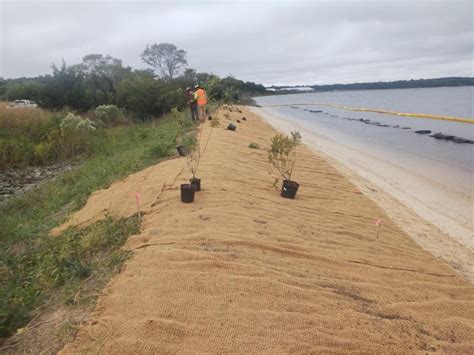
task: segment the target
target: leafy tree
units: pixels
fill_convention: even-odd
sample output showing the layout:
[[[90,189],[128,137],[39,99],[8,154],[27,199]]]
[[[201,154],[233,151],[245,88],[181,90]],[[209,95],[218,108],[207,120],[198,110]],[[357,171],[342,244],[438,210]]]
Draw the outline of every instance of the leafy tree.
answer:
[[[108,77],[113,77],[114,68],[118,67],[122,67],[122,60],[114,58],[109,55],[105,56],[101,54],[89,54],[83,57],[81,66],[83,71],[87,74],[92,75],[92,74],[97,75]]]
[[[173,79],[187,64],[186,51],[177,48],[175,45],[167,43],[157,44],[147,45],[147,46],[141,55],[142,60],[153,68],[154,71],[158,73],[164,79]]]
[[[160,106],[158,100],[160,96],[160,92],[158,82],[148,75],[136,75],[120,82],[117,88],[117,105],[133,113],[142,120],[148,120],[161,113]]]
[[[41,101],[45,107],[59,109],[67,106],[79,110],[86,110],[91,107],[92,103],[91,97],[87,90],[85,80],[85,76],[76,66],[67,66],[63,59],[61,67],[58,67],[54,64],[52,65],[53,75],[44,77],[45,90],[44,89]]]
[[[123,68],[121,59],[117,59],[109,55],[95,54],[90,54],[83,57],[82,63],[76,66],[78,70],[82,72],[85,76],[87,89],[93,100],[93,106],[105,105],[113,102],[115,97],[117,84],[123,79],[131,75],[131,67]]]
[[[6,80],[4,80],[1,76],[0,78],[0,98],[4,96],[7,91],[7,84]]]
[[[109,55],[97,54],[87,54],[80,64],[68,65],[63,61],[61,65],[52,65],[52,73],[34,78],[0,79],[0,100],[30,99],[35,101],[42,107],[52,109],[62,109],[67,107],[79,112],[86,112],[102,105],[114,105],[139,119],[146,120],[167,113],[174,107],[181,110],[187,107],[186,87],[199,83],[205,87],[209,96],[212,100],[228,102],[248,102],[251,94],[266,92],[263,86],[239,80],[232,77],[222,78],[210,73],[199,73],[190,68],[185,69],[186,61],[186,53],[172,44],[149,45],[142,56],[152,64],[153,69],[137,70],[122,66],[122,61]],[[160,71],[162,78],[156,78],[154,70]]]
[[[186,68],[183,75],[184,79],[188,80],[192,82],[195,82],[197,79],[197,74],[196,70],[191,68]]]

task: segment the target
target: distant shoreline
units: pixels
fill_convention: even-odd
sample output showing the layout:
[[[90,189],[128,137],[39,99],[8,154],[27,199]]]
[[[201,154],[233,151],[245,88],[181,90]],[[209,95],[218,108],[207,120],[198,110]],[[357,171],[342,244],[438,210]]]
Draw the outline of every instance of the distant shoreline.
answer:
[[[277,93],[273,92],[265,95],[253,96],[252,98],[266,97],[269,96],[290,95],[311,94],[321,93],[336,92],[349,92],[372,91],[384,91],[397,90],[420,89],[437,89],[442,88],[465,87],[473,87],[474,85],[461,85],[457,86],[447,86],[425,87],[418,87],[396,88],[374,89],[355,89],[333,90],[307,91],[291,92],[285,92],[287,93],[279,92]]]
[[[447,78],[421,79],[413,80],[404,80],[388,82],[367,82],[359,83],[339,84],[317,85],[275,85],[267,86],[266,89],[275,95],[288,94],[310,93],[340,91],[354,91],[377,90],[404,89],[432,88],[445,87],[455,87],[474,86],[474,77],[449,77]],[[303,88],[310,88],[313,90],[300,90]]]

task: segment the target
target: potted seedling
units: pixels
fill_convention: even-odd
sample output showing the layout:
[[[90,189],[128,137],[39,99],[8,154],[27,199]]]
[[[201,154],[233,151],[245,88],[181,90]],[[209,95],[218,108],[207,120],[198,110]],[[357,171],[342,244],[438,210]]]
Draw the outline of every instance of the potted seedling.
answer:
[[[291,180],[292,173],[296,162],[297,154],[296,148],[301,144],[302,137],[299,131],[293,131],[289,136],[282,134],[278,134],[273,137],[271,142],[271,146],[268,152],[268,158],[269,162],[279,173],[283,177],[283,182],[281,192],[281,196],[285,198],[294,199],[296,195],[299,185],[297,182]]]
[[[189,160],[193,161],[193,155],[195,140],[194,136],[185,136],[182,140],[181,150],[178,149],[179,155],[185,157],[186,162],[189,167]],[[195,191],[195,186],[191,184],[191,180],[190,183],[181,184],[180,186],[181,198],[182,203],[191,203],[194,201]]]
[[[190,121],[185,118],[184,114],[176,109],[171,109],[171,115],[178,129],[177,144],[176,148],[179,156],[184,157],[188,167],[192,174],[192,178],[190,179],[190,183],[181,185],[181,201],[187,203],[193,202],[195,191],[200,191],[200,179],[196,177],[196,174],[200,159],[204,153],[205,149],[201,150],[201,139],[203,128],[202,124],[197,127],[197,139],[187,133],[190,127]],[[212,128],[219,122],[210,121]],[[205,148],[206,148],[210,137],[211,132],[210,131]]]
[[[184,155],[186,162],[187,166],[192,173],[192,177],[189,183],[182,184],[180,185],[181,197],[181,201],[184,203],[193,203],[194,199],[195,192],[200,190],[200,179],[196,178],[196,173],[198,165],[199,155],[198,153],[199,149],[199,141],[195,141],[195,137],[187,137],[185,145],[187,146],[186,151]]]
[[[192,175],[192,177],[189,184],[181,184],[181,196],[182,202],[193,202],[194,198],[194,193],[201,190],[201,179],[196,176],[198,169],[200,161],[202,157],[206,151],[212,132],[213,128],[219,125],[219,120],[211,120],[210,125],[211,129],[204,145],[202,145],[202,135],[204,123],[198,127],[197,137],[187,144],[189,147],[188,151],[185,155],[186,164]]]
[[[214,119],[213,117],[210,123],[210,126],[213,128],[219,127],[220,125],[220,121],[219,117],[215,116]]]

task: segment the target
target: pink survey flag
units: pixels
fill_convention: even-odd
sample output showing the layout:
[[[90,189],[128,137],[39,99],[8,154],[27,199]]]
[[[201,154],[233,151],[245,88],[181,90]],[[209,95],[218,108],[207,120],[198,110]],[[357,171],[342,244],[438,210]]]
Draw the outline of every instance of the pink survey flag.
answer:
[[[376,237],[378,238],[381,225],[383,221],[380,219],[375,219],[374,221],[374,225],[378,227],[377,228]]]
[[[140,193],[137,192],[135,195],[136,199],[137,208],[137,212],[139,220],[141,219],[141,197]]]

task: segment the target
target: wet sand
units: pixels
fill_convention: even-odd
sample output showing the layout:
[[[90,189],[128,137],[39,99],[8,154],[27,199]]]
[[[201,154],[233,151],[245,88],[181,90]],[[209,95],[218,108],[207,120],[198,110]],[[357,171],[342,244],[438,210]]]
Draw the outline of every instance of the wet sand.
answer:
[[[192,204],[181,204],[178,186],[190,177],[183,158],[173,159],[145,169],[93,194],[83,209],[75,214],[67,225],[84,225],[104,217],[108,213],[118,216],[131,216],[136,212],[135,193],[141,192],[144,216],[140,235],[130,237],[126,246],[135,251],[121,273],[115,277],[99,298],[93,322],[80,329],[77,339],[64,349],[62,353],[197,353],[283,353],[332,352],[404,353],[433,351],[473,353],[474,349],[474,286],[454,272],[452,268],[422,248],[375,203],[325,159],[303,145],[293,178],[301,184],[296,200],[283,199],[272,185],[275,176],[269,169],[266,150],[275,130],[255,114],[242,107],[243,113],[229,113],[233,122],[244,115],[248,120],[237,124],[235,133],[224,129],[228,122],[220,111],[221,127],[214,129],[198,175],[202,180],[202,190]],[[374,219],[383,219],[379,235]],[[258,143],[262,149],[249,149],[249,143]],[[203,138],[212,132],[206,123]]]

